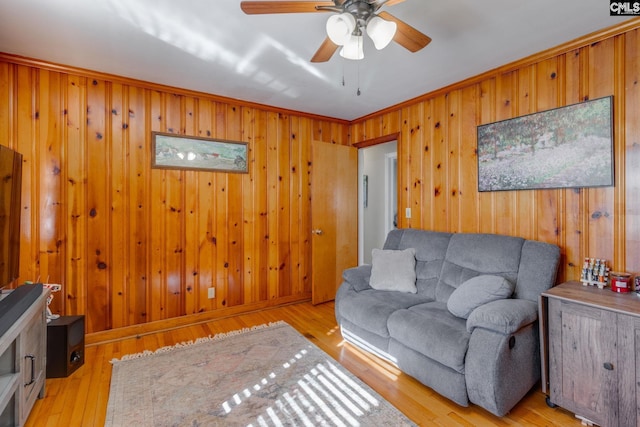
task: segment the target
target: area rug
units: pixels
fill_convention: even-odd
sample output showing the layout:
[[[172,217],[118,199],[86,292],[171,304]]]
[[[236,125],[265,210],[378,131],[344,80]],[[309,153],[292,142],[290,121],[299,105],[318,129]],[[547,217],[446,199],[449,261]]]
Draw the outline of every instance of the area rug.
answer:
[[[113,367],[105,426],[316,426],[414,426],[412,422],[374,391],[286,323],[278,322],[197,340],[193,342],[129,356],[112,361]]]

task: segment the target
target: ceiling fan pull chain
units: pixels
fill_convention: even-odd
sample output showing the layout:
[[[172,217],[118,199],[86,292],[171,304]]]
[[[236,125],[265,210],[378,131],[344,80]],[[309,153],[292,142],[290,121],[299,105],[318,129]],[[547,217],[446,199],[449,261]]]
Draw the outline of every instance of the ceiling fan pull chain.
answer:
[[[359,96],[361,95],[360,86],[360,64],[358,61],[357,68],[357,86],[358,84],[357,92],[357,96]]]

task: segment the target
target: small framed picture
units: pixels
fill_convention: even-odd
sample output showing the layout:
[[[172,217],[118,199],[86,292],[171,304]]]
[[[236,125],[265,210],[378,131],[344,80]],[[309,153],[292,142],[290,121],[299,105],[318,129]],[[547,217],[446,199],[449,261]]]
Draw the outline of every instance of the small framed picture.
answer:
[[[248,144],[244,142],[238,142],[157,132],[152,132],[152,168],[169,169],[198,170],[215,172],[248,173]]]

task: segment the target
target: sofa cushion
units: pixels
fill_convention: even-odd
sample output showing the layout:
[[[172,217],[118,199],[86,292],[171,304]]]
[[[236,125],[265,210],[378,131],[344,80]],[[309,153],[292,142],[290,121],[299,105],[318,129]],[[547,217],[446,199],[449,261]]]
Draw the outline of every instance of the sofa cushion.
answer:
[[[416,282],[417,292],[435,300],[436,288],[451,235],[451,233],[447,233],[414,229],[397,229],[389,232],[386,240],[383,249],[400,249],[415,248],[416,252]]]
[[[373,289],[415,293],[417,292],[416,284],[415,255],[416,252],[414,248],[410,248],[403,250],[393,250],[373,249],[372,254],[372,262],[371,275],[369,284]]]
[[[389,336],[387,322],[390,315],[397,310],[407,308],[430,300],[419,294],[406,293],[402,292],[382,291],[372,289],[369,289],[358,292],[353,292],[345,293],[339,300],[341,317],[356,325],[377,335],[385,338]]]
[[[490,302],[511,297],[514,289],[514,285],[502,276],[488,275],[479,275],[466,281],[453,291],[447,302],[447,309],[454,315],[461,318],[467,319],[474,309]]]
[[[449,312],[445,303],[433,301],[427,303],[416,305],[407,309],[398,310],[389,316],[388,327],[390,338],[460,373],[464,373],[465,358],[468,347],[470,336],[466,329],[466,321],[453,315]]]
[[[446,254],[436,291],[436,300],[446,302],[451,294],[459,285],[473,277],[483,274],[498,275],[504,277],[512,283],[517,283],[521,252],[524,241],[522,238],[501,235],[460,233],[452,236]]]

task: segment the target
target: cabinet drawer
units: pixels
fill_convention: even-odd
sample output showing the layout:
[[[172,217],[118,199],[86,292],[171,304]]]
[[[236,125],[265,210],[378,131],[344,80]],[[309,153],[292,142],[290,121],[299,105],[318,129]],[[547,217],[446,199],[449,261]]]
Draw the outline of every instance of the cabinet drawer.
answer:
[[[39,310],[29,319],[24,331],[21,335],[21,343],[22,367],[21,366],[23,392],[22,419],[26,419],[42,388],[45,377],[45,348],[43,344],[46,339],[46,320],[44,310]]]

